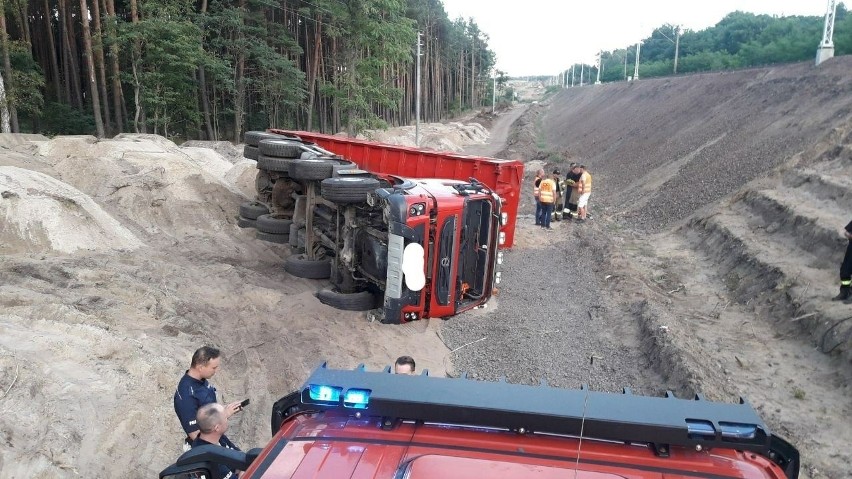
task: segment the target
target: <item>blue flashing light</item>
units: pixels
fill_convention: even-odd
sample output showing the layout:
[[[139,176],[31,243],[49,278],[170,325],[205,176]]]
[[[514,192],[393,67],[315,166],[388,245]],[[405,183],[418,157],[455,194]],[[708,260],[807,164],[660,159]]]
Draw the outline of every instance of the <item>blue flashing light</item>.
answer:
[[[362,389],[350,389],[345,392],[343,403],[345,407],[359,409],[366,409],[369,402],[369,398],[372,390]]]
[[[312,385],[309,386],[309,396],[311,400],[325,402],[339,402],[342,391],[343,388],[324,385]]]
[[[715,438],[715,429],[712,423],[708,421],[698,420],[687,420],[687,428],[689,437],[694,438],[702,437],[709,438]]]
[[[726,439],[744,440],[749,439],[754,439],[757,432],[757,426],[750,424],[744,424],[720,422],[720,426],[722,437]]]

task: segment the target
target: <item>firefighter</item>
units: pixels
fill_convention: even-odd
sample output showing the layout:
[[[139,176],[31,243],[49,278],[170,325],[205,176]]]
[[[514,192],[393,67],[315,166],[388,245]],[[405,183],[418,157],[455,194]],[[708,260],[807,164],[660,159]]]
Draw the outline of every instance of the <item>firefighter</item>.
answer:
[[[543,211],[542,206],[539,200],[540,190],[540,182],[545,178],[545,173],[543,169],[539,169],[536,173],[536,176],[534,180],[534,186],[533,190],[536,206],[535,221],[535,225],[540,226],[542,225],[542,213]]]
[[[852,303],[852,221],[845,227],[844,234],[848,241],[849,240],[843,261],[840,268],[840,293],[832,300],[839,301],[843,301],[847,303]]]
[[[551,176],[542,180],[539,185],[539,201],[542,206],[542,217],[541,226],[548,230],[554,229],[550,226],[551,216],[555,205],[557,190],[555,177],[557,176],[553,174]]]

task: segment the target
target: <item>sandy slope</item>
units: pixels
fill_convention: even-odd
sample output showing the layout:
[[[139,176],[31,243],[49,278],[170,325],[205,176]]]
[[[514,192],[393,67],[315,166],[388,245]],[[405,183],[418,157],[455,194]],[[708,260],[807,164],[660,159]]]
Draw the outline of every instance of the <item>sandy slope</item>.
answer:
[[[171,396],[193,350],[204,343],[221,347],[224,354],[223,368],[214,381],[223,400],[251,397],[253,405],[232,423],[232,436],[244,447],[263,445],[269,437],[268,417],[272,402],[299,384],[314,366],[324,359],[337,367],[352,367],[362,362],[377,369],[403,353],[417,357],[419,367],[444,375],[446,350],[436,333],[437,323],[425,321],[408,326],[391,327],[368,323],[363,314],[345,313],[321,305],[311,293],[323,283],[292,278],[280,268],[286,249],[256,240],[252,230],[240,230],[233,222],[239,204],[254,185],[253,165],[199,147],[180,148],[161,137],[122,135],[113,140],[98,141],[92,137],[36,138],[0,138],[0,151],[0,254],[0,478],[47,477],[152,477],[177,456],[182,435],[172,409]]]

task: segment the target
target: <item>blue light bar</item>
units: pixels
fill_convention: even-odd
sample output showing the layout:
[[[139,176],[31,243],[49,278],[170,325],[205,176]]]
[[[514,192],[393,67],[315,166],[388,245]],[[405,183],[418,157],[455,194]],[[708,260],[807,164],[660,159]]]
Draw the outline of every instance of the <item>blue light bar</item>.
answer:
[[[698,420],[686,420],[689,438],[697,438],[702,437],[711,438],[715,438],[715,429],[712,423],[708,421]]]
[[[372,390],[364,389],[350,389],[345,392],[343,403],[345,407],[360,409],[366,409],[369,402],[369,398]]]
[[[752,424],[746,424],[727,422],[720,422],[719,427],[723,440],[730,440],[737,441],[755,439],[757,432],[757,426]],[[690,438],[697,438],[702,437],[712,439],[716,437],[716,430],[712,423],[708,421],[696,420],[687,420],[687,429]]]
[[[734,439],[738,440],[753,439],[756,434],[756,426],[749,424],[743,424],[720,422],[721,433],[723,438]]]
[[[309,387],[309,396],[311,400],[323,402],[338,403],[340,399],[343,388],[324,385],[319,385],[311,384]]]

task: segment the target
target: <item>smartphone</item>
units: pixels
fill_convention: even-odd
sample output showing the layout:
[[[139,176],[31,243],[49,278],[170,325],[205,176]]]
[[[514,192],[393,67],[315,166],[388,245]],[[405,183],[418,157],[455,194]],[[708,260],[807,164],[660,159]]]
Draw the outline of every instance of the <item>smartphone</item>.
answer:
[[[250,399],[245,399],[240,403],[240,407],[241,409],[250,404]]]

